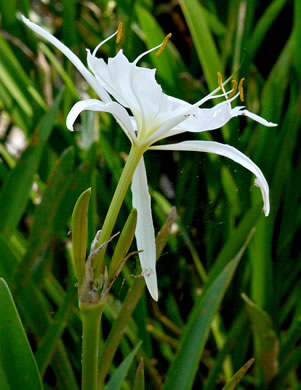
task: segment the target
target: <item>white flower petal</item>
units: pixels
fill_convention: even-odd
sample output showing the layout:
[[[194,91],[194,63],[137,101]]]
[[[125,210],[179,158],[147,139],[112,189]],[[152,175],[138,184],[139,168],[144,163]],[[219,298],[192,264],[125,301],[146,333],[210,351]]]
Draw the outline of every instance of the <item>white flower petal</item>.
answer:
[[[226,124],[232,117],[237,115],[235,109],[231,109],[227,101],[220,103],[213,107],[208,109],[204,109],[198,108],[194,109],[183,122],[178,125],[174,130],[179,130],[191,132],[200,132],[207,131],[215,129],[220,128]]]
[[[269,127],[273,127],[277,126],[277,124],[270,122],[260,116],[249,111],[245,109],[241,111],[240,110],[239,115],[244,115],[250,118],[255,121],[256,121],[265,126]]]
[[[121,49],[116,56],[109,59],[107,64],[101,59],[97,58],[88,52],[88,63],[90,68],[107,91],[120,103],[126,107],[131,109],[138,123],[139,129],[143,129],[147,127],[152,127],[153,123],[160,108],[161,101],[162,89],[155,79],[155,69],[149,69],[136,66],[136,63],[130,63],[124,54]]]
[[[162,94],[168,103],[168,109],[162,110],[158,113],[160,126],[156,132],[148,139],[149,143],[154,143],[161,139],[188,131],[197,132],[218,128],[228,122],[233,116],[237,116],[236,112],[238,108],[231,109],[231,102],[239,95],[236,95],[230,99],[217,105],[210,109],[200,109],[199,106],[212,99],[221,97],[224,95],[214,95],[216,90],[192,105],[180,99]],[[204,126],[202,121],[202,120],[204,120]]]
[[[122,76],[127,78],[127,74],[113,74],[110,73],[110,70],[107,64],[102,58],[98,58],[92,54],[87,49],[87,62],[89,67],[92,71],[97,79],[107,91],[109,93],[121,104],[129,109],[129,106],[123,96],[123,93],[120,93],[118,86],[115,82],[118,82],[118,78]],[[122,55],[122,51],[121,49],[115,57],[126,57]],[[120,69],[122,73],[122,68]]]
[[[265,126],[270,127],[277,126],[275,123],[269,122],[260,116],[249,111],[240,106],[232,108],[228,101],[225,101],[211,108],[207,109],[196,108],[188,115],[186,119],[170,131],[171,136],[173,132],[178,135],[180,131],[185,132],[185,131],[192,132],[200,132],[212,130],[223,127],[226,123],[234,117],[242,115],[246,116],[260,123]]]
[[[135,234],[138,250],[144,250],[139,255],[143,274],[148,289],[153,299],[156,301],[158,300],[158,292],[156,270],[156,255],[155,234],[152,217],[151,208],[151,200],[148,188],[146,172],[143,157],[142,157],[134,174],[131,188],[132,192],[132,197],[133,207],[137,209],[137,222]]]
[[[135,143],[136,142],[136,138],[131,119],[124,107],[115,102],[104,103],[96,99],[87,99],[89,100],[80,101],[75,104],[70,111],[67,117],[66,124],[69,130],[73,131],[73,125],[75,121],[81,112],[87,110],[111,113],[115,118],[118,122],[130,140]]]
[[[213,153],[223,156],[227,157],[238,163],[253,173],[256,177],[255,183],[260,189],[262,194],[264,205],[264,212],[266,216],[268,215],[270,210],[269,195],[269,188],[265,178],[262,172],[256,164],[252,162],[252,160],[238,150],[231,146],[212,141],[185,141],[180,143],[158,146],[153,146],[149,149],[162,150],[189,151],[193,151]]]
[[[66,46],[51,34],[22,15],[22,21],[31,29],[36,33],[51,43],[57,48],[69,59],[82,75],[103,101],[106,102],[112,101],[110,97],[103,87],[99,84],[95,78],[88,70],[77,56]]]

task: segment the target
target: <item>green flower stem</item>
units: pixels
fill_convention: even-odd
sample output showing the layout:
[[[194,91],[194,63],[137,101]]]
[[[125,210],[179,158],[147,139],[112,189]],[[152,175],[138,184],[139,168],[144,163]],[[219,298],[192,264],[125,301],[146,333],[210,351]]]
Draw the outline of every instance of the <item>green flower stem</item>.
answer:
[[[125,165],[116,189],[108,211],[103,225],[101,234],[99,238],[98,245],[99,246],[103,243],[110,238],[118,215],[122,204],[126,195],[129,186],[137,166],[142,156],[146,149],[143,147],[139,147],[135,145],[132,145],[127,161]],[[103,250],[94,258],[94,271],[97,279],[103,271],[104,265],[104,260],[105,250]]]
[[[100,325],[102,313],[104,308],[104,304],[90,304],[80,303],[80,309],[82,321],[83,331],[82,361],[82,386],[81,390],[98,390],[98,365],[99,345]]]

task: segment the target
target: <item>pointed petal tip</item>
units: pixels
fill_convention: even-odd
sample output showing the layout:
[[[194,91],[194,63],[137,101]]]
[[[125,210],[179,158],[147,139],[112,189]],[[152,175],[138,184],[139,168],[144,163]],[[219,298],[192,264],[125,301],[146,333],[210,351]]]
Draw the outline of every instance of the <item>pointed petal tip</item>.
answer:
[[[157,279],[156,270],[154,269],[148,269],[143,271],[145,282],[148,290],[153,300],[158,301],[158,292]]]
[[[254,183],[255,185],[255,186],[259,187],[261,191],[264,204],[263,209],[264,213],[266,217],[269,215],[270,211],[269,191],[268,185],[265,180],[263,182],[256,178]]]
[[[246,109],[239,111],[240,116],[241,115],[244,115],[257,122],[267,127],[274,127],[278,125],[276,124],[268,121],[262,117]]]
[[[25,24],[28,23],[29,19],[27,18],[22,14],[21,13],[21,18],[22,20]]]
[[[158,290],[157,285],[156,287],[151,289],[148,286],[148,290],[153,300],[157,302],[158,300]]]
[[[144,280],[145,279],[146,286],[153,300],[158,301],[158,291],[157,278],[156,269],[154,268],[143,269]]]

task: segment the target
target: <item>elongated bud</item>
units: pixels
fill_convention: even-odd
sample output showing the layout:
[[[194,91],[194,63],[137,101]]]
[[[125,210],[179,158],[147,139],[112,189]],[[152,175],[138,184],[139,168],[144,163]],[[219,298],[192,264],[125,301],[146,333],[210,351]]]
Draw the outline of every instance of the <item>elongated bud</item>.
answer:
[[[137,220],[137,210],[133,208],[125,224],[116,246],[112,259],[110,263],[109,272],[109,282],[113,278],[118,270],[121,263],[126,256],[133,240],[135,233],[136,226]]]
[[[91,194],[91,187],[81,194],[76,203],[73,211],[72,218],[72,244],[73,258],[77,277],[80,288],[85,275],[85,263],[87,246],[88,236],[88,212],[89,202]]]

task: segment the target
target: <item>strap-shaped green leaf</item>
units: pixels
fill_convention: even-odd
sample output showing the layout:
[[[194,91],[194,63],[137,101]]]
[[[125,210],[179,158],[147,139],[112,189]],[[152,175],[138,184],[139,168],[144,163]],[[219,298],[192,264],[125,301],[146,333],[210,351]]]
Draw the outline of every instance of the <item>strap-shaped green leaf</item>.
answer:
[[[231,262],[229,262],[212,283],[208,289],[204,286],[204,291],[199,300],[195,305],[189,319],[182,338],[179,350],[168,372],[164,390],[188,390],[192,389],[193,383],[209,332],[211,325],[213,319],[236,269],[239,262],[254,232],[252,231],[242,247]]]
[[[49,327],[35,355],[41,376],[43,377],[46,370],[54,354],[59,341],[64,330],[68,324],[68,321],[74,307],[77,294],[76,288],[72,284],[68,290],[62,305],[61,306],[54,319],[54,320]]]
[[[194,44],[207,82],[210,90],[214,90],[217,86],[217,72],[223,72],[223,66],[216,47],[213,36],[208,26],[208,24],[202,8],[197,0],[181,0],[180,5],[186,20],[193,39]]]
[[[1,192],[0,197],[1,210],[0,231],[9,236],[11,235],[18,224],[23,214],[28,201],[29,193],[32,187],[33,179],[38,167],[44,147],[51,133],[57,113],[63,95],[61,92],[57,97],[53,105],[42,119],[37,131],[33,135],[31,143],[24,152],[15,167],[11,172]]]
[[[142,357],[140,360],[140,361],[139,365],[136,371],[136,374],[134,382],[134,386],[133,390],[144,390],[145,386],[144,377],[144,362]]]
[[[89,188],[81,194],[76,203],[73,211],[72,218],[72,239],[73,257],[77,278],[79,283],[79,287],[81,286],[85,273],[85,263],[87,247],[88,235],[88,213],[89,203],[91,195],[91,188]]]
[[[1,312],[0,331],[0,377],[1,389],[3,384],[3,389],[11,389],[34,390],[42,389],[42,385],[35,360],[28,341],[25,332],[9,289],[5,281],[1,277],[0,282],[0,308]]]
[[[185,65],[177,50],[171,40],[165,48],[163,53],[157,56],[155,51],[149,54],[157,70],[157,73],[170,88],[180,88],[179,79],[179,74],[186,71]],[[161,43],[164,39],[165,35],[157,20],[148,10],[141,6],[137,5],[135,9],[139,22],[145,35],[145,42],[149,50]]]
[[[42,249],[49,244],[53,233],[53,222],[60,204],[64,195],[70,188],[72,177],[72,173],[74,166],[74,148],[69,146],[62,154],[52,172],[48,185],[44,192],[42,201],[35,211],[33,225],[26,254],[16,268],[12,277],[13,282],[11,286],[16,300],[20,295],[23,289],[30,279],[33,264],[34,264]]]
[[[134,349],[124,360],[117,369],[106,386],[105,385],[105,390],[117,390],[121,389],[122,383],[126,376],[132,362],[137,352],[141,345],[141,340]]]
[[[232,390],[236,388],[242,378],[253,363],[255,359],[253,358],[252,358],[241,367],[235,374],[231,379],[223,388],[223,390]]]
[[[255,338],[256,352],[258,356],[258,360],[263,372],[265,382],[268,383],[274,378],[278,371],[278,365],[279,341],[274,328],[273,323],[269,315],[252,301],[243,293],[242,297],[246,303],[247,311],[251,321],[253,333]]]

